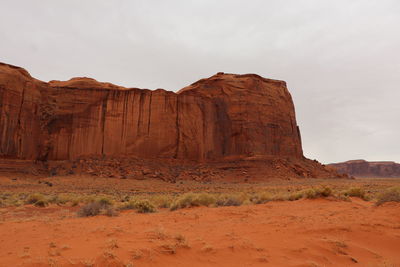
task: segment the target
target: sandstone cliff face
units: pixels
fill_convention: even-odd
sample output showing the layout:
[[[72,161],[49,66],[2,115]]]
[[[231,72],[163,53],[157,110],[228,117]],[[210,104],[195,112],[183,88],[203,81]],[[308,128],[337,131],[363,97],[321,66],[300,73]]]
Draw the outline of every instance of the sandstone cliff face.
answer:
[[[347,174],[358,177],[400,177],[400,164],[394,162],[388,161],[374,162],[370,162],[363,160],[353,160],[344,162],[332,164],[328,165],[334,168],[339,172]]]
[[[100,83],[90,78],[75,78],[65,82],[53,81],[46,83],[33,79],[24,69],[0,63],[0,156],[4,158],[43,160],[72,160],[87,156],[119,156],[124,155],[150,159],[155,158],[191,160],[199,162],[262,156],[302,158],[302,152],[300,134],[296,122],[293,102],[284,82],[262,78],[257,75],[239,75],[219,73],[207,79],[201,80],[175,93],[159,89],[154,91],[131,88],[125,88],[107,83]]]
[[[20,68],[0,63],[0,157],[6,157],[24,159],[36,159],[42,149],[41,146],[41,114],[40,106],[42,94],[41,89],[42,83],[34,79],[24,70]]]

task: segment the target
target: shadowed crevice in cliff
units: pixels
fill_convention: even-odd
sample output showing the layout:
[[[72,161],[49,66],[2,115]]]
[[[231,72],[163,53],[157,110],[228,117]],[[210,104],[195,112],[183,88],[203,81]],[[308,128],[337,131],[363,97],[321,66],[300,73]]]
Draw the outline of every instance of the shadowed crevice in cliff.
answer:
[[[107,106],[107,102],[108,101],[104,100],[102,102],[102,107],[101,112],[102,110],[101,121],[102,136],[101,151],[101,155],[104,155],[104,150],[105,134],[106,120]]]

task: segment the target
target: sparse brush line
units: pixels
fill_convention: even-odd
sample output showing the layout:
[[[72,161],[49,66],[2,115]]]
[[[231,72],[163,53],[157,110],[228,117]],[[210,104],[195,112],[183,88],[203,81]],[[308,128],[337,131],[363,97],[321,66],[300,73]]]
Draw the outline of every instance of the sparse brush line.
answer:
[[[132,195],[122,193],[117,191],[112,194],[87,194],[67,193],[55,194],[33,193],[0,193],[0,207],[7,207],[27,205],[32,205],[45,208],[50,205],[69,206],[80,206],[76,215],[83,217],[100,215],[117,216],[119,211],[128,210],[134,210],[139,213],[153,213],[161,209],[168,209],[172,211],[185,208],[197,207],[201,206],[206,207],[237,206],[245,205],[262,204],[274,201],[294,201],[302,199],[314,199],[323,198],[347,201],[351,201],[350,197],[359,198],[366,201],[375,201],[376,205],[381,205],[387,202],[400,202],[400,187],[396,187],[372,191],[360,187],[334,188],[327,186],[322,186],[305,188],[299,187],[290,186],[283,188],[267,188],[264,190],[250,190],[241,192],[227,193],[214,192],[210,193],[206,192],[171,193],[137,194]]]

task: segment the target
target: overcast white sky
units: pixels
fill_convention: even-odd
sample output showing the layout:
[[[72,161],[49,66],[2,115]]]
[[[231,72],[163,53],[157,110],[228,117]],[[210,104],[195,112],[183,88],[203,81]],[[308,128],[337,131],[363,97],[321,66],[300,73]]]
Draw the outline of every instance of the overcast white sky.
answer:
[[[304,154],[308,157],[326,163],[355,159],[400,161],[400,1],[394,0],[199,0],[36,0],[0,0],[0,61],[24,67],[36,78],[46,81],[54,79],[65,80],[77,76],[86,76],[128,87],[137,87],[153,89],[162,88],[175,91],[201,78],[208,77],[220,71],[235,73],[256,73],[265,77],[285,80],[294,99],[298,121],[302,134]]]

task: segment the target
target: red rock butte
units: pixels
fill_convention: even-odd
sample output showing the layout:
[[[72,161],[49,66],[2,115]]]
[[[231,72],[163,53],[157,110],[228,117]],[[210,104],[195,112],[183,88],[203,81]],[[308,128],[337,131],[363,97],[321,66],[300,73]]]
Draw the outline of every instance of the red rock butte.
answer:
[[[19,67],[0,63],[0,158],[10,159],[44,161],[75,160],[80,158],[97,156],[108,157],[118,157],[125,156],[144,159],[166,159],[187,160],[200,163],[260,157],[293,159],[304,160],[303,155],[299,127],[297,126],[293,101],[284,81],[268,79],[254,74],[242,75],[219,73],[209,78],[200,80],[180,90],[176,93],[160,89],[154,90],[127,88],[86,78],[74,78],[68,81],[57,81],[43,82],[31,77],[27,71]]]
[[[335,168],[339,173],[343,173],[354,176],[359,177],[381,177],[388,178],[393,177],[400,178],[400,164],[392,161],[373,161],[371,162],[363,160],[351,160],[345,162],[329,164],[329,166]]]

